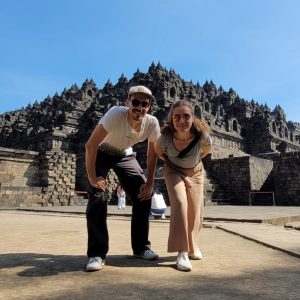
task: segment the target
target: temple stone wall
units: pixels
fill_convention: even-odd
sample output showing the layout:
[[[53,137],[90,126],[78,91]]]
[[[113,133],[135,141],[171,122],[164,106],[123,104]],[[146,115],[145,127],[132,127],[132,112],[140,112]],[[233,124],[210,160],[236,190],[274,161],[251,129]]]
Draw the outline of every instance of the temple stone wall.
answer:
[[[300,201],[300,152],[282,153],[280,156],[272,154],[264,154],[267,159],[248,156],[242,157],[232,157],[224,159],[218,159],[205,161],[205,165],[209,175],[215,179],[231,199],[231,204],[249,204],[249,191],[266,192],[264,191],[273,192],[276,201],[276,205],[299,205]],[[271,195],[260,197],[259,193],[253,196],[253,199],[268,199],[268,202],[261,202],[257,200],[256,204],[272,204]]]
[[[265,159],[248,156],[242,157],[232,157],[220,159],[209,160],[205,161],[205,166],[210,176],[215,179],[224,191],[232,204],[249,204],[249,192],[253,190],[260,190],[266,180],[271,172],[273,167],[273,162]]]
[[[42,187],[39,187],[40,183],[38,156],[38,152],[10,149],[0,147],[0,206],[5,206],[9,207],[16,206],[37,206],[41,198],[42,191]]]
[[[76,159],[75,155],[59,151],[50,151],[41,153],[30,151],[18,150],[6,148],[0,148],[0,206],[5,206],[9,207],[18,206],[43,206],[66,205],[72,204],[74,200],[75,178],[75,163]]]
[[[5,148],[0,147],[0,181],[1,187],[9,186],[14,187],[39,186],[39,175],[38,177],[39,169],[39,165],[37,161],[38,152],[18,150]]]
[[[238,157],[247,155],[244,150],[245,150],[245,144],[242,138],[238,136],[233,136],[235,135],[230,136],[227,134],[215,131],[212,135],[213,146],[212,153],[212,158],[220,159],[221,158],[228,158],[229,156],[233,156]]]
[[[248,204],[248,194],[251,187],[250,177],[249,156],[245,156],[243,157],[234,157],[205,161],[205,167],[210,176],[216,180],[220,186],[226,193],[234,205],[235,204]]]
[[[278,160],[274,162],[274,183],[276,202],[279,205],[299,205],[300,201],[300,152],[296,152],[292,153],[283,153]]]
[[[195,114],[212,128],[213,150],[207,165],[207,172],[205,192],[208,196],[207,203],[216,203],[215,199],[224,199],[227,204],[248,204],[248,194],[250,190],[276,192],[279,203],[300,205],[299,194],[299,181],[298,156],[293,154],[281,155],[290,152],[300,151],[300,124],[287,120],[283,109],[278,105],[272,110],[266,105],[261,105],[253,100],[248,101],[241,97],[231,88],[227,91],[211,82],[205,82],[203,86],[186,81],[172,69],[168,70],[159,64],[152,63],[146,74],[137,70],[129,80],[122,74],[116,84],[108,81],[102,88],[98,88],[93,80],[86,80],[80,88],[75,84],[52,96],[21,109],[0,115],[0,146],[7,149],[0,151],[0,205],[65,205],[72,204],[74,200],[74,189],[85,192],[87,181],[84,156],[84,145],[101,117],[114,105],[123,105],[130,87],[141,84],[151,89],[154,96],[151,107],[151,114],[157,117],[161,126],[168,115],[173,102],[180,99],[186,99],[195,106]],[[146,171],[147,151],[147,142],[134,146],[140,166]],[[114,174],[110,174],[107,179],[109,183],[107,193],[108,200],[115,201],[115,190],[118,180]],[[159,160],[155,184],[164,194],[167,201],[166,187],[159,169],[163,163]],[[269,160],[268,162],[254,158],[257,157]]]
[[[47,206],[68,205],[73,204],[74,198],[75,189],[76,163],[76,156],[56,149],[57,150],[49,151],[45,152],[40,155],[40,173],[42,185],[46,187],[44,190],[45,192],[42,196],[42,205]]]
[[[74,198],[76,171],[76,156],[57,149],[40,153],[31,151],[17,150],[5,148],[0,148],[0,206],[49,206],[70,205],[74,204]],[[300,201],[300,152],[283,153],[279,156],[272,153],[261,154],[266,158],[247,156],[205,160],[205,166],[209,176],[216,180],[222,189],[230,199],[230,204],[249,204],[249,191],[261,191],[265,185],[269,183],[267,190],[275,193],[276,205],[299,205]],[[109,184],[106,196],[113,204],[116,200],[115,191],[119,181],[113,171],[107,177]],[[165,196],[167,204],[169,203],[163,177],[161,171],[162,162],[159,160],[155,183]],[[139,151],[140,146],[143,150],[139,155],[141,166],[146,167],[146,156],[145,147],[141,144],[135,150]]]

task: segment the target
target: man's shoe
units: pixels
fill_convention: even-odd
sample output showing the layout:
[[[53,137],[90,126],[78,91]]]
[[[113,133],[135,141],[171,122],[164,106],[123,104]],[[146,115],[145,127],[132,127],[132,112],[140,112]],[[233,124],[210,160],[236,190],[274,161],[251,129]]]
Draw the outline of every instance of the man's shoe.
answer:
[[[166,219],[166,218],[165,214],[162,214],[161,217],[162,219]]]
[[[198,250],[194,253],[189,253],[189,258],[193,260],[200,260],[204,257],[203,256],[200,250],[200,249],[196,249]]]
[[[182,251],[178,253],[176,265],[178,270],[185,271],[190,271],[192,270],[192,266],[190,262],[188,257],[188,253],[183,251]]]
[[[101,259],[103,258],[97,257],[91,257],[89,260],[89,261],[86,267],[86,271],[94,271],[99,270],[101,269],[104,264],[105,266],[105,260]]]
[[[148,249],[144,250],[141,254],[137,255],[135,253],[135,257],[136,256],[143,259],[148,260],[154,260],[158,258],[159,257],[158,254],[157,254],[150,249]]]

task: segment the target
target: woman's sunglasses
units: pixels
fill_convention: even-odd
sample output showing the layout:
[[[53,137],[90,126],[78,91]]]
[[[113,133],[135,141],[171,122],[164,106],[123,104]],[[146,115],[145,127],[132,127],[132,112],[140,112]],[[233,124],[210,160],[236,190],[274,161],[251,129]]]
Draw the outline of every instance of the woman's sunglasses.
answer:
[[[150,102],[148,101],[142,101],[138,99],[131,99],[131,101],[132,105],[136,107],[140,105],[144,108],[148,108],[150,106]]]

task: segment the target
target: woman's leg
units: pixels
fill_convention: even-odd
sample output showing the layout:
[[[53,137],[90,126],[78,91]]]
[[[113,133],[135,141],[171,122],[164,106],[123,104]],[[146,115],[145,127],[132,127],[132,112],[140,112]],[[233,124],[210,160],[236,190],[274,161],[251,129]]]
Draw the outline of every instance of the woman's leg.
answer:
[[[190,254],[194,254],[198,252],[199,232],[202,227],[204,206],[204,197],[203,193],[204,179],[204,173],[202,164],[201,164],[195,174],[191,177],[185,177],[185,179],[187,190],[188,214],[187,219],[188,217],[188,230],[189,250]]]
[[[185,184],[182,177],[179,172],[165,165],[163,171],[168,192],[171,207],[170,222],[169,236],[168,243],[168,252],[189,251],[188,228],[188,224],[187,211],[188,207],[187,202],[187,197]]]

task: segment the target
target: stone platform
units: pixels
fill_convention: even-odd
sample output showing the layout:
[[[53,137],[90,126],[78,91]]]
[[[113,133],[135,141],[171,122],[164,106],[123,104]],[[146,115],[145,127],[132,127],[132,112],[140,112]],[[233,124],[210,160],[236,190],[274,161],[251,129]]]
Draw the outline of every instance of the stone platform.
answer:
[[[150,221],[150,238],[154,249],[161,257],[156,261],[146,261],[132,257],[130,242],[130,206],[125,210],[119,210],[114,206],[109,206],[108,222],[110,237],[110,249],[104,268],[98,272],[88,273],[84,271],[86,262],[86,223],[84,213],[85,207],[68,207],[27,210],[15,210],[1,209],[0,214],[1,242],[0,247],[0,299],[183,299],[299,299],[300,289],[299,285],[300,275],[300,231],[284,229],[283,225],[275,226],[261,221],[265,220],[296,217],[299,213],[300,208],[274,207],[207,207],[205,225],[201,232],[199,244],[205,258],[200,261],[193,261],[193,271],[188,273],[178,271],[175,267],[176,253],[170,253],[166,251],[169,223],[168,219]]]

